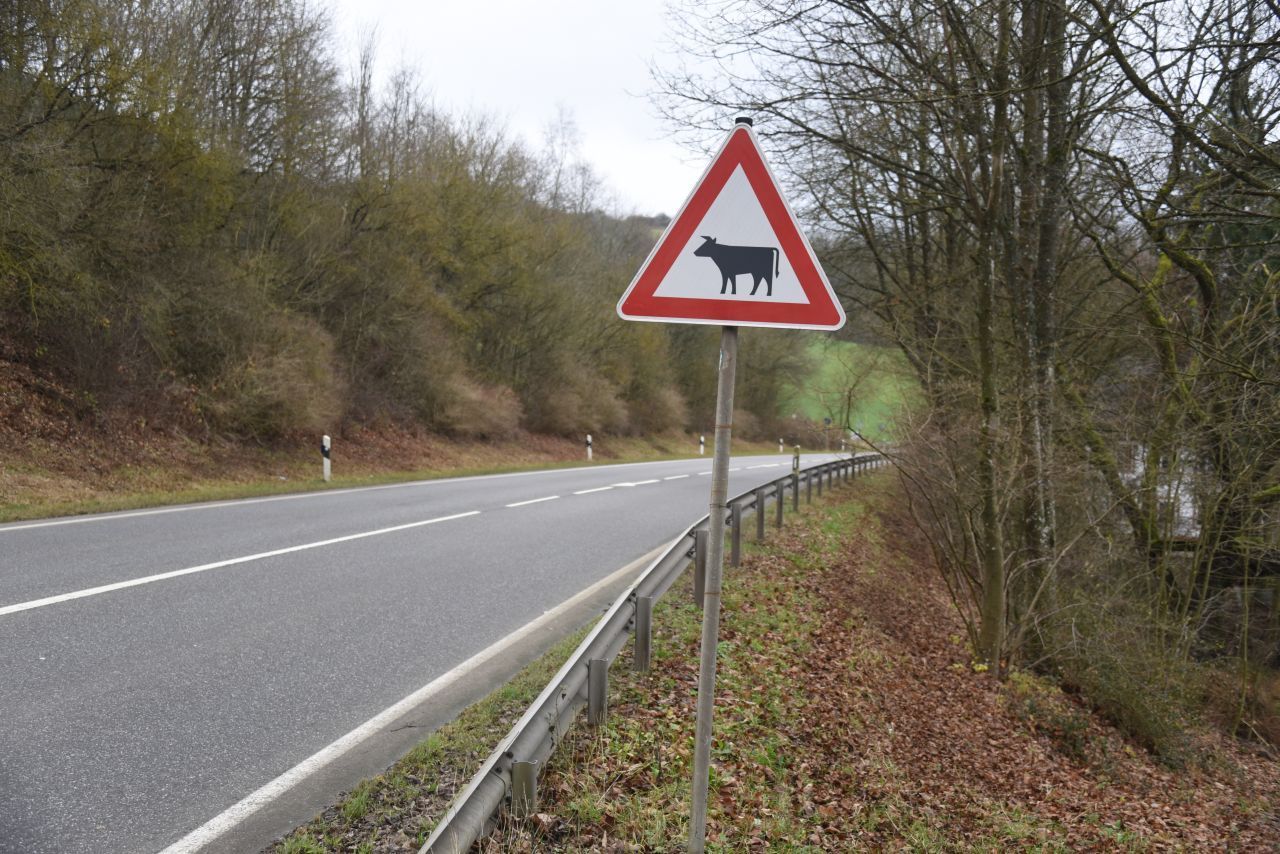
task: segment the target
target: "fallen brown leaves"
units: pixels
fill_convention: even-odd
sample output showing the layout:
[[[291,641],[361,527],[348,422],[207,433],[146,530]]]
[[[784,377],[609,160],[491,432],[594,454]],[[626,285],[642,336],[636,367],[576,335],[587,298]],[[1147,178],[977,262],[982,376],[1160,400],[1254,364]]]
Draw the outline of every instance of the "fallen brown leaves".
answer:
[[[902,814],[954,843],[999,837],[1022,846],[1049,841],[1073,848],[1122,846],[1126,843],[1199,849],[1274,850],[1280,846],[1280,767],[1213,732],[1198,733],[1213,760],[1206,768],[1175,772],[1160,765],[1083,708],[1068,710],[1087,725],[1090,755],[1083,763],[1065,755],[1043,733],[1011,712],[1007,691],[992,677],[972,672],[961,638],[964,630],[899,504],[886,499],[884,484],[874,512],[877,525],[851,533],[829,571],[806,578],[826,605],[823,628],[813,637],[820,653],[805,658],[809,684],[832,686],[815,694],[800,725],[813,755],[827,757],[819,778],[827,800],[839,802],[841,817],[869,810],[878,801],[901,800]],[[858,843],[885,846],[903,835],[903,828],[890,822],[868,829],[864,823]],[[1059,694],[1057,703],[1073,703]]]
[[[1207,731],[1195,735],[1208,762],[1177,772],[1161,765],[1069,696],[1048,685],[1034,688],[1042,720],[1026,714],[1008,684],[972,670],[961,624],[899,504],[890,477],[859,481],[836,500],[857,496],[856,525],[834,505],[772,536],[770,548],[728,575],[708,842],[712,850],[1019,849],[1138,849],[1280,851],[1280,766],[1229,738]],[[647,676],[631,677],[614,668],[618,693],[607,734],[577,734],[544,777],[542,812],[532,825],[511,824],[481,845],[484,850],[644,851],[681,849],[685,825],[698,644],[687,623],[683,636],[662,636],[658,645],[675,645]],[[802,603],[803,614],[771,611],[774,602]],[[727,594],[735,587],[742,595],[735,605]]]

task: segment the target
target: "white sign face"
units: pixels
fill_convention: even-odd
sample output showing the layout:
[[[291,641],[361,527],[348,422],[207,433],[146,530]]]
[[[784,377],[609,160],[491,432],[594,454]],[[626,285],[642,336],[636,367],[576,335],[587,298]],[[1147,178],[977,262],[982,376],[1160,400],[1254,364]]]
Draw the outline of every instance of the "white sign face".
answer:
[[[776,248],[779,241],[741,166],[737,166],[695,229],[694,233],[656,290],[656,297],[711,298],[746,301],[770,298],[773,302],[809,304],[809,299],[801,287],[788,258],[779,251],[772,283],[762,280],[758,288],[754,288],[755,280],[748,273],[740,273],[722,294],[721,289],[724,283],[712,258],[694,255],[706,237],[717,238],[717,244]],[[732,235],[729,240],[720,235]]]
[[[658,242],[617,306],[620,317],[635,320],[838,330],[845,322],[844,313],[819,263],[780,192],[749,127],[739,124],[730,134],[691,195]]]

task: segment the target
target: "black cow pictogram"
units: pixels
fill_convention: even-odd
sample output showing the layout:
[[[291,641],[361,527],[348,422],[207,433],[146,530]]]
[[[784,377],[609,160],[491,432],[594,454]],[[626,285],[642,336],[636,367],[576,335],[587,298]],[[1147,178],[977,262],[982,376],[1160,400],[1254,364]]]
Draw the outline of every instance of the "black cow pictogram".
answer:
[[[767,284],[766,296],[771,296],[774,277],[780,274],[780,251],[776,248],[718,244],[715,238],[703,235],[704,242],[693,252],[695,256],[710,258],[716,264],[722,279],[721,295],[725,293],[727,288],[732,287],[731,293],[736,295],[736,276],[740,274],[752,275],[753,287],[750,295],[755,295],[762,280]]]

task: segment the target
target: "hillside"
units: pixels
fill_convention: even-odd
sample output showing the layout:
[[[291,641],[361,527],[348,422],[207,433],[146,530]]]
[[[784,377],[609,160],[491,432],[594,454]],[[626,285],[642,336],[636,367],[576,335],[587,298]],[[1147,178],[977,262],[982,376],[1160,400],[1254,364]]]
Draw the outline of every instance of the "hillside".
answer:
[[[153,417],[141,411],[99,409],[86,395],[26,366],[0,359],[0,521],[321,488],[319,434],[295,433],[268,443],[196,433],[162,413]],[[334,433],[333,460],[334,486],[522,468],[585,463],[581,440],[520,431],[499,439],[452,438],[411,426],[383,423],[351,425]],[[593,449],[597,463],[695,455],[697,437],[672,431],[651,437],[596,436]],[[755,443],[738,439],[734,449],[743,453],[777,451],[772,442]]]

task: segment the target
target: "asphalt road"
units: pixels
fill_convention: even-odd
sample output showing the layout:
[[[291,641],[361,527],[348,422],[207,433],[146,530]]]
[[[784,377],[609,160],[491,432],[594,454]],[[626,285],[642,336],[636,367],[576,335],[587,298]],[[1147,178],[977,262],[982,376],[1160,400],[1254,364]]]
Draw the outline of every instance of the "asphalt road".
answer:
[[[683,461],[607,466],[432,481],[3,525],[0,531],[0,852],[154,852],[166,848],[259,788],[416,690],[664,542],[707,510],[709,457]],[[272,831],[309,817],[310,811],[389,757],[364,756],[314,785],[310,802],[277,804]],[[730,495],[785,475],[791,459],[780,456],[735,459]],[[543,631],[489,677],[498,680],[555,639]],[[265,831],[260,825],[224,837],[209,850],[240,850]],[[439,714],[450,714],[492,685],[480,680],[457,690]]]

